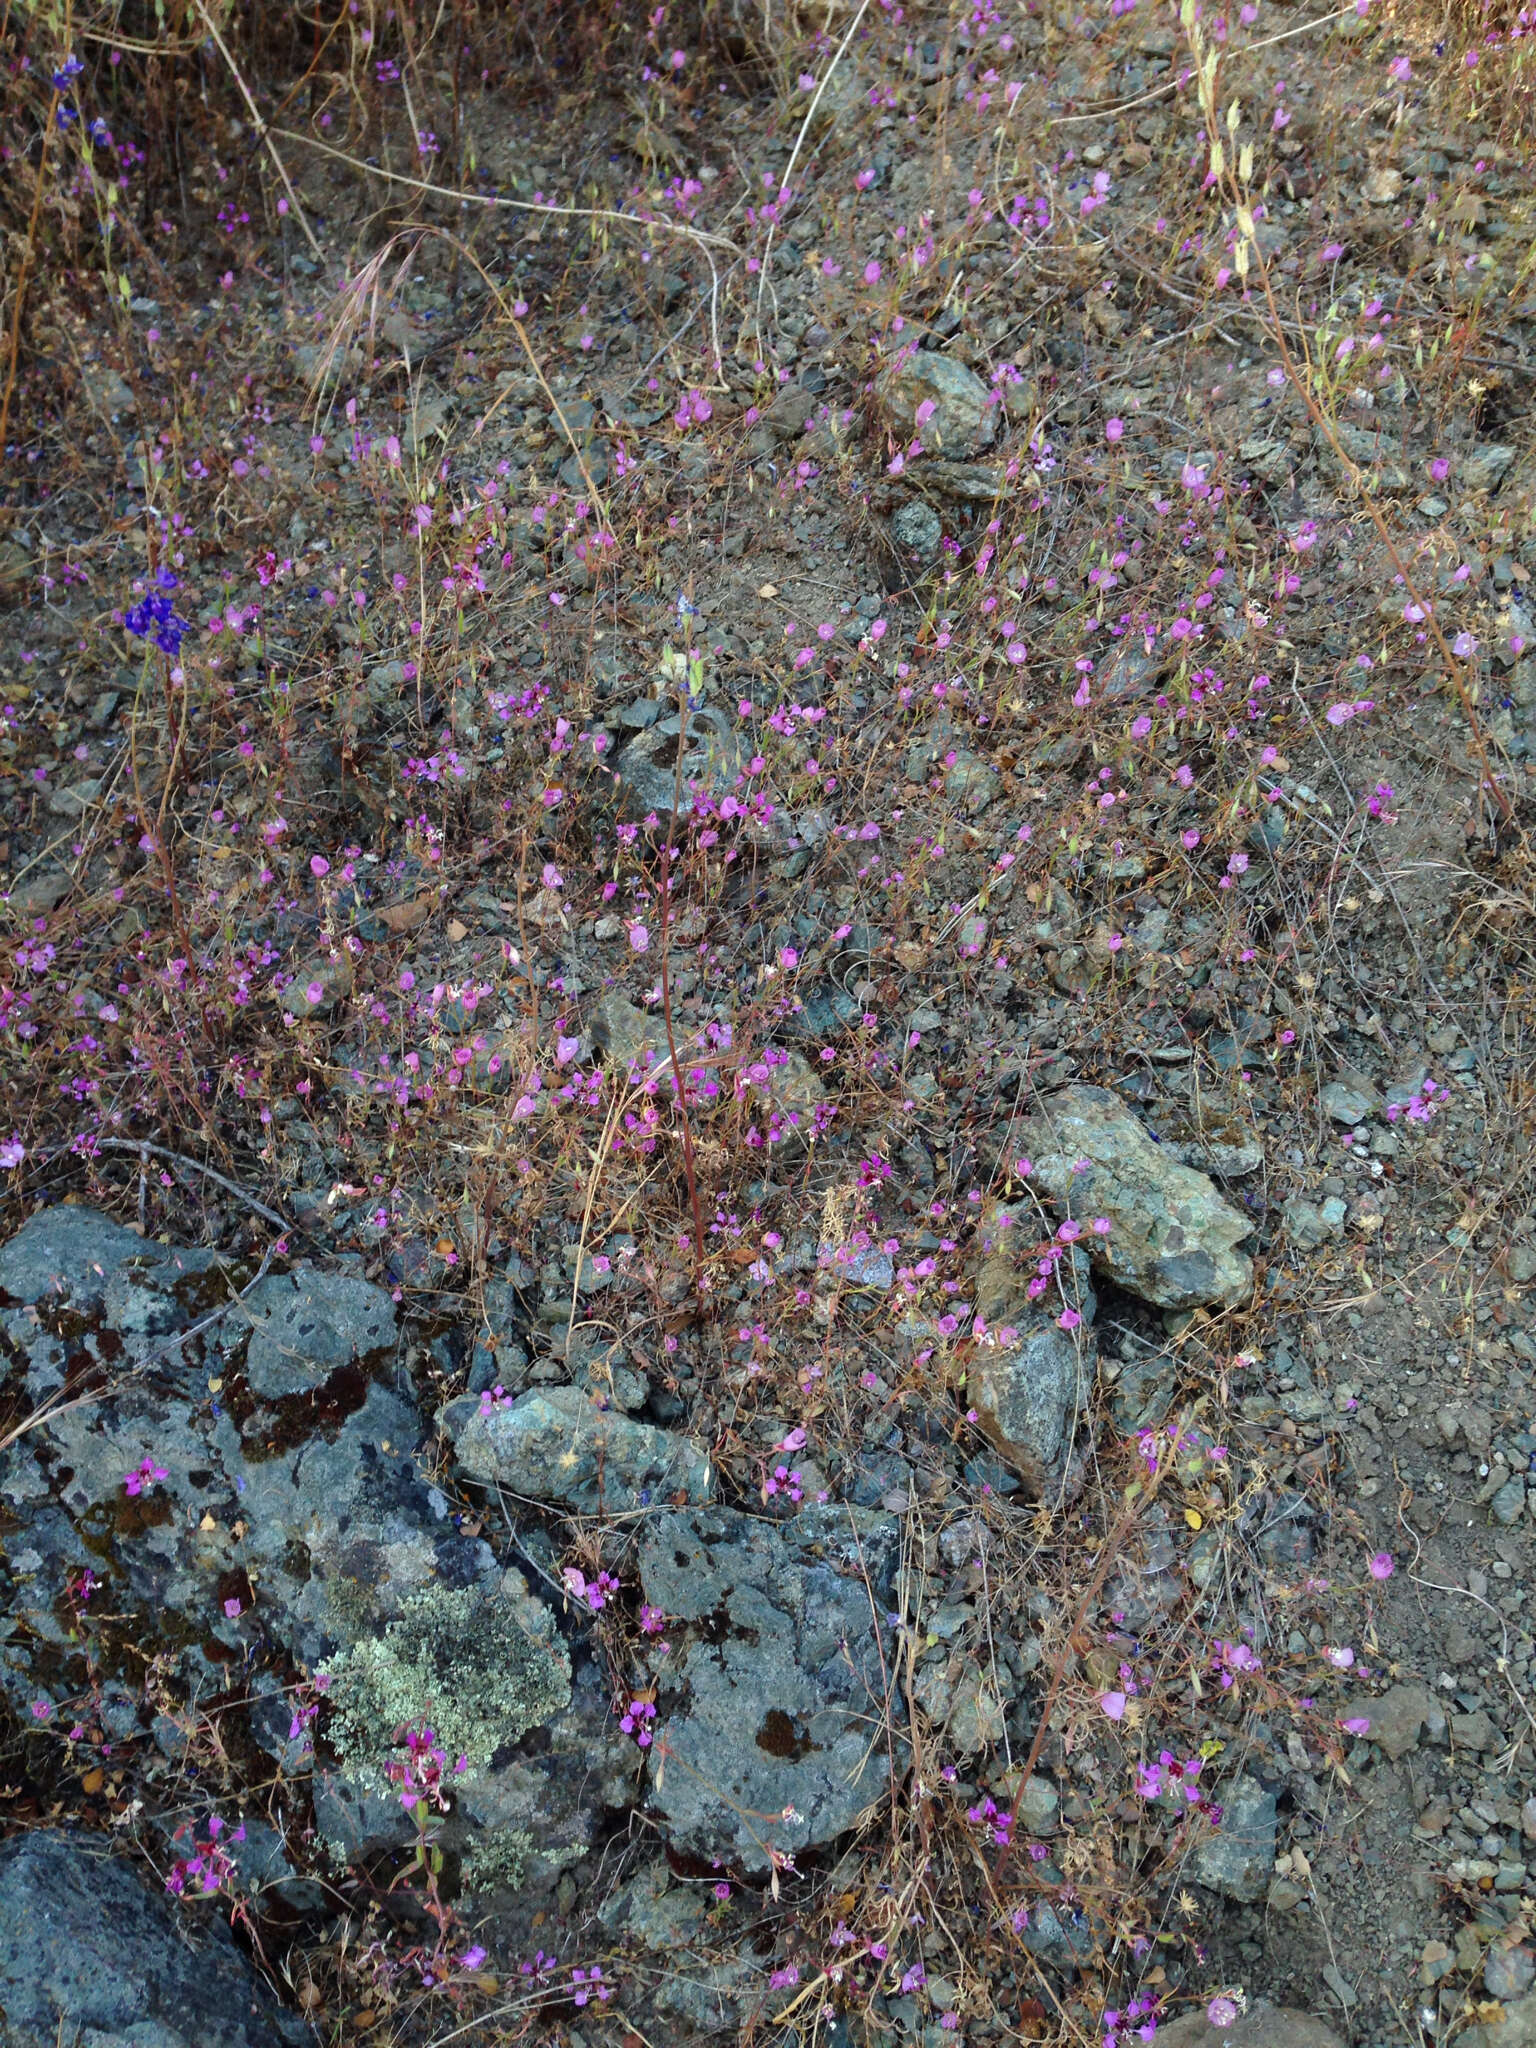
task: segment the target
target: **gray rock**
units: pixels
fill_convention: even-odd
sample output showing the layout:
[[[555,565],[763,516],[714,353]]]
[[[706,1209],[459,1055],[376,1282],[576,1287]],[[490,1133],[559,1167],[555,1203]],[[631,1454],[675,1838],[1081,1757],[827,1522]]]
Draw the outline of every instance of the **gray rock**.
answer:
[[[102,1306],[110,1278],[129,1260],[142,1258],[160,1248],[93,1209],[74,1205],[60,1205],[36,1213],[0,1250],[0,1289],[24,1305],[37,1305],[56,1295],[80,1312],[88,1313]]]
[[[66,870],[56,867],[44,867],[17,884],[0,900],[5,902],[16,917],[33,918],[50,914],[68,893],[73,880]]]
[[[1272,2006],[1266,1999],[1255,1999],[1236,2023],[1221,2029],[1210,2023],[1203,2004],[1158,2027],[1157,2039],[1161,2048],[1343,2048],[1340,2039],[1327,2024],[1298,2009]]]
[[[893,542],[904,558],[915,558],[925,564],[935,558],[943,533],[942,521],[936,510],[920,498],[901,505],[891,520],[891,536]]]
[[[996,794],[1000,780],[997,771],[987,762],[969,750],[959,749],[945,773],[945,793],[950,799],[965,804],[973,813],[984,809]]]
[[[1523,1477],[1515,1476],[1506,1481],[1494,1494],[1490,1503],[1490,1512],[1495,1522],[1506,1527],[1511,1526],[1518,1520],[1524,1509],[1526,1500],[1526,1489]]]
[[[1264,1896],[1273,1873],[1277,1830],[1276,1798],[1245,1772],[1226,1787],[1219,1801],[1224,1814],[1217,1830],[1199,1842],[1194,1854],[1194,1872],[1200,1882],[1240,1903],[1253,1903]]]
[[[708,1500],[714,1481],[706,1448],[691,1438],[638,1422],[568,1386],[528,1392],[507,1407],[484,1407],[469,1397],[450,1403],[442,1413],[442,1427],[453,1442],[459,1468],[470,1479],[506,1487],[516,1494],[585,1512],[625,1513],[671,1500],[680,1492],[689,1503]]]
[[[890,1653],[880,1654],[900,1541],[900,1523],[869,1511],[810,1506],[780,1525],[722,1509],[666,1514],[647,1526],[640,1545],[643,1598],[667,1613],[674,1655],[649,1757],[650,1806],[675,1847],[761,1871],[769,1867],[768,1847],[790,1853],[829,1842],[851,1827],[887,1788],[891,1754],[879,1730],[891,1677]]]
[[[1045,1837],[1054,1833],[1058,1822],[1060,1800],[1057,1790],[1050,1780],[1036,1774],[1027,1781],[1018,1810],[1018,1824],[1024,1836]]]
[[[1282,1215],[1288,1239],[1300,1250],[1314,1250],[1341,1233],[1345,1218],[1342,1213],[1336,1219],[1331,1215],[1325,1215],[1322,1206],[1293,1197],[1282,1205]]]
[[[1505,2005],[1500,2019],[1468,2028],[1457,2039],[1468,2048],[1536,2048],[1536,1995],[1528,1995]]]
[[[680,804],[676,768],[681,719],[677,712],[657,720],[625,745],[614,760],[624,792],[623,816],[636,821],[653,812],[663,817],[672,813],[676,802],[679,817],[691,815],[695,788],[716,798],[729,793],[742,773],[742,759],[737,737],[726,714],[716,706],[702,705],[690,710],[684,742]]]
[[[1248,1126],[1235,1117],[1213,1115],[1171,1119],[1162,1134],[1165,1143],[1182,1163],[1216,1179],[1241,1178],[1258,1171],[1265,1161],[1262,1147]]]
[[[1456,1745],[1470,1748],[1489,1755],[1500,1748],[1502,1739],[1498,1729],[1490,1716],[1484,1709],[1449,1715],[1449,1725],[1452,1738]]]
[[[922,1664],[912,1687],[912,1698],[942,1735],[945,1752],[968,1757],[1004,1739],[1004,1710],[998,1688],[990,1673],[977,1668],[973,1654],[956,1650],[947,1659],[940,1656]]]
[[[1340,1721],[1363,1719],[1369,1722],[1368,1736],[1395,1762],[1418,1746],[1427,1723],[1444,1725],[1442,1710],[1429,1688],[1415,1681],[1396,1684],[1381,1696],[1349,1702],[1339,1713]]]
[[[1096,1929],[1081,1908],[1063,1905],[1059,1911],[1048,1902],[1040,1901],[1029,1907],[1028,1919],[1020,1934],[1024,1947],[1037,1958],[1064,1969],[1081,1963],[1096,1950],[1102,1929]]]
[[[645,1867],[610,1896],[598,1910],[598,1919],[611,1936],[622,1934],[655,1956],[665,1958],[653,1996],[659,2009],[683,2020],[695,2033],[708,2034],[733,2028],[738,2016],[738,1999],[748,1991],[758,1973],[751,1956],[740,1951],[720,1959],[707,1916],[711,1903],[708,1887],[698,1883],[678,1885],[664,1860]]]
[[[1320,1092],[1320,1104],[1323,1110],[1333,1121],[1349,1127],[1357,1126],[1369,1118],[1373,1110],[1373,1103],[1363,1092],[1344,1083],[1335,1081],[1325,1085]]]
[[[1509,1947],[1495,1947],[1490,1952],[1483,1971],[1484,1988],[1490,1996],[1506,2003],[1523,1998],[1536,1984],[1536,1952],[1523,1943]]]
[[[301,963],[282,990],[278,999],[281,1012],[299,1021],[325,1015],[350,996],[354,983],[354,968],[351,954],[343,949],[332,955],[318,954]]]
[[[228,1321],[231,1336],[243,1321],[250,1328],[244,1371],[252,1392],[271,1401],[311,1391],[340,1369],[356,1362],[377,1363],[393,1349],[396,1338],[396,1314],[389,1294],[356,1276],[303,1266],[288,1275],[268,1275],[247,1295]]]
[[[1249,1298],[1253,1283],[1252,1260],[1236,1249],[1254,1225],[1220,1195],[1208,1177],[1184,1165],[1153,1142],[1141,1124],[1109,1090],[1075,1086],[1052,1096],[1018,1133],[1020,1150],[1032,1157],[1034,1179],[1059,1210],[1084,1222],[1101,1213],[1111,1221],[1107,1238],[1090,1234],[1085,1241],[1096,1266],[1117,1284],[1160,1308],[1178,1310],[1212,1302],[1229,1308]]]
[[[879,395],[899,432],[917,437],[929,453],[960,458],[972,457],[991,444],[995,433],[997,407],[987,386],[963,363],[935,351],[919,350],[895,365],[879,382]],[[917,414],[930,403],[934,409],[920,422]]]
[[[1517,450],[1512,445],[1489,443],[1476,448],[1460,465],[1460,481],[1470,490],[1493,490],[1516,460]]]
[[[20,1834],[0,1847],[0,2016],[6,2048],[58,2048],[64,2041],[92,2048],[271,2048],[308,2039],[307,2030],[277,2005],[230,1937],[224,1914],[183,1911],[163,1891],[152,1891],[103,1837],[49,1831]]]
[[[920,469],[913,472],[915,478],[924,488],[957,501],[976,504],[991,504],[1005,489],[1004,472],[998,465],[932,460],[923,463]]]
[[[1026,1492],[1036,1499],[1051,1492],[1060,1482],[1077,1425],[1085,1411],[1092,1387],[1094,1355],[1091,1342],[1080,1341],[1086,1332],[1067,1332],[1032,1308],[1015,1349],[978,1347],[967,1378],[968,1404],[976,1410],[980,1428],[1023,1481]]]

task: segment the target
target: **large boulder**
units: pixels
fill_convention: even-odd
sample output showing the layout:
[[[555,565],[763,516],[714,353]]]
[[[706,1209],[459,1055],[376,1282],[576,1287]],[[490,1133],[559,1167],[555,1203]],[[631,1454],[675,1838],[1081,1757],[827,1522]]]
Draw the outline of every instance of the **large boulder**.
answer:
[[[13,1624],[0,1644],[0,1687],[23,1714],[75,1711],[99,1682],[85,1648],[130,1630],[134,1667],[155,1659],[163,1686],[159,1719],[141,1691],[119,1685],[101,1711],[119,1742],[151,1730],[163,1745],[177,1740],[169,1700],[249,1692],[247,1731],[294,1778],[313,1762],[291,1695],[293,1665],[328,1674],[339,1761],[315,1788],[325,1839],[349,1851],[414,1830],[385,1774],[402,1724],[432,1718],[471,1760],[455,1789],[476,1795],[473,1831],[484,1867],[512,1866],[537,1836],[550,1878],[593,1839],[609,1798],[607,1699],[542,1748],[544,1726],[571,1715],[571,1663],[548,1608],[459,1519],[417,1460],[424,1425],[410,1384],[398,1370],[395,1304],[354,1270],[304,1266],[266,1276],[236,1303],[246,1272],[144,1240],[90,1210],[64,1209],[32,1220],[0,1253],[0,1397],[43,1412],[0,1457],[0,1606]],[[231,1311],[201,1336],[167,1344],[222,1301]],[[71,1601],[102,1621],[86,1638],[75,1624]]]
[[[225,1914],[182,1910],[162,1889],[152,1889],[104,1837],[58,1831],[19,1834],[0,1846],[0,2038],[7,2048],[59,2048],[59,2043],[85,2043],[100,2048],[289,2048],[310,2038],[309,2030],[278,2006],[232,1940]]]
[[[1245,1301],[1253,1291],[1253,1261],[1236,1247],[1253,1232],[1254,1223],[1226,1201],[1209,1178],[1161,1148],[1115,1094],[1099,1087],[1077,1086],[1052,1094],[1016,1134],[1019,1151],[1031,1157],[1033,1178],[1060,1213],[1087,1224],[1096,1215],[1109,1218],[1109,1234],[1085,1236],[1095,1267],[1113,1282],[1158,1308],[1177,1311],[1208,1304],[1231,1308]]]
[[[852,1827],[889,1786],[892,1759],[905,1753],[885,1732],[895,1669],[885,1636],[901,1528],[893,1518],[843,1507],[807,1507],[785,1524],[714,1508],[662,1515],[647,1525],[640,1545],[643,1598],[665,1614],[673,1652],[666,1661],[650,1758],[650,1804],[668,1840],[678,1849],[760,1873],[771,1866],[770,1850],[787,1854],[828,1843]]]

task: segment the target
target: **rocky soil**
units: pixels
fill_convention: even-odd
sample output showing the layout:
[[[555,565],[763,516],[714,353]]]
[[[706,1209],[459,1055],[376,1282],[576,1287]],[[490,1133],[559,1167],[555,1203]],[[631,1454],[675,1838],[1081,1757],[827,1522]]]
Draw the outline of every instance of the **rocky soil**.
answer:
[[[98,23],[73,70],[35,22],[0,25],[20,92],[5,145],[37,171],[39,273],[21,300],[0,576],[0,1079],[0,2040],[31,2044],[883,2042],[1264,2048],[1536,2045],[1536,1219],[1530,1051],[1536,688],[1529,25],[1253,7],[1211,23],[1142,4],[1069,19],[1033,7],[591,16],[538,47],[465,10],[463,57],[347,16],[318,57],[238,39],[184,99],[194,164],[155,81],[193,75]],[[128,282],[106,288],[80,220],[113,165]],[[282,178],[221,63],[235,55],[273,124]]]

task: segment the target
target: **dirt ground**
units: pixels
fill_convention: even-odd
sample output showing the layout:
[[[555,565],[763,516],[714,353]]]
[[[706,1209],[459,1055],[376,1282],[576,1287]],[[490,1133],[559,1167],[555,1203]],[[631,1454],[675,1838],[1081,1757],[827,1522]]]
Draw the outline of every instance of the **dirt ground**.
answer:
[[[16,1622],[0,1825],[100,1832],[164,1875],[164,1816],[265,1815],[299,1884],[283,1902],[229,1882],[211,1902],[317,2041],[1124,2041],[1226,1997],[1304,2009],[1348,2042],[1521,2047],[1536,2020],[1536,1634],[1527,1604],[1536,1526],[1532,977],[1536,906],[1536,231],[1531,12],[1138,6],[719,6],[692,17],[620,6],[525,24],[520,10],[377,13],[165,47],[104,17],[73,74],[38,15],[8,21],[5,526],[0,535],[1,1188],[7,1237],[42,1209],[83,1202],[168,1245],[211,1250],[235,1286],[312,1264],[372,1282],[399,1318],[398,1378],[427,1419],[413,1459],[464,1528],[548,1595],[598,1717],[680,1711],[642,1599],[643,1522],[476,1483],[444,1420],[454,1402],[572,1385],[707,1449],[723,1502],[775,1528],[807,1505],[895,1518],[901,1562],[880,1636],[890,1785],[857,1825],[772,1864],[679,1846],[652,1757],[630,1744],[583,1853],[544,1887],[446,1878],[447,1918],[421,1908],[422,1872],[328,1850],[311,1775],[248,1743],[171,1753],[163,1717],[244,1712],[258,1672],[312,1682],[291,1644],[229,1616],[226,1707],[208,1705],[148,1614],[106,1616],[89,1676],[29,1707],[45,1666]],[[1086,1264],[1023,1148],[1062,1088],[1100,1088],[1247,1222],[1245,1289],[1169,1307],[1113,1268],[1118,1220]],[[1024,1286],[1046,1253],[1047,1301],[1088,1375],[1049,1456],[988,1419],[997,1330],[1040,1314]],[[142,1645],[143,1715],[111,1743],[100,1692],[108,1641]],[[13,1558],[35,1511],[7,1480],[0,1529]],[[113,1377],[99,1345],[66,1382],[95,1400]]]

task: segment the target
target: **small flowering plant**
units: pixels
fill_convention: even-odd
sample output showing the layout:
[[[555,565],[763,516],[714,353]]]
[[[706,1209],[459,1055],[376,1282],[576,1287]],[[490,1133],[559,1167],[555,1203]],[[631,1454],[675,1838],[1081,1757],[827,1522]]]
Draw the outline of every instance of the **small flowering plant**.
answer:
[[[211,1815],[206,1823],[205,1838],[199,1843],[189,1823],[178,1829],[173,1839],[180,1841],[192,1836],[191,1852],[174,1862],[165,1880],[166,1889],[177,1896],[187,1895],[210,1896],[221,1891],[234,1891],[237,1866],[229,1845],[244,1842],[247,1833],[242,1822],[230,1830],[218,1815]]]
[[[590,1581],[577,1567],[566,1567],[562,1574],[566,1588],[573,1598],[593,1612],[600,1612],[620,1590],[620,1581],[606,1570],[599,1570]]]
[[[124,1476],[124,1490],[131,1498],[150,1493],[156,1484],[169,1476],[167,1468],[158,1464],[152,1456],[145,1456],[137,1467]]]

